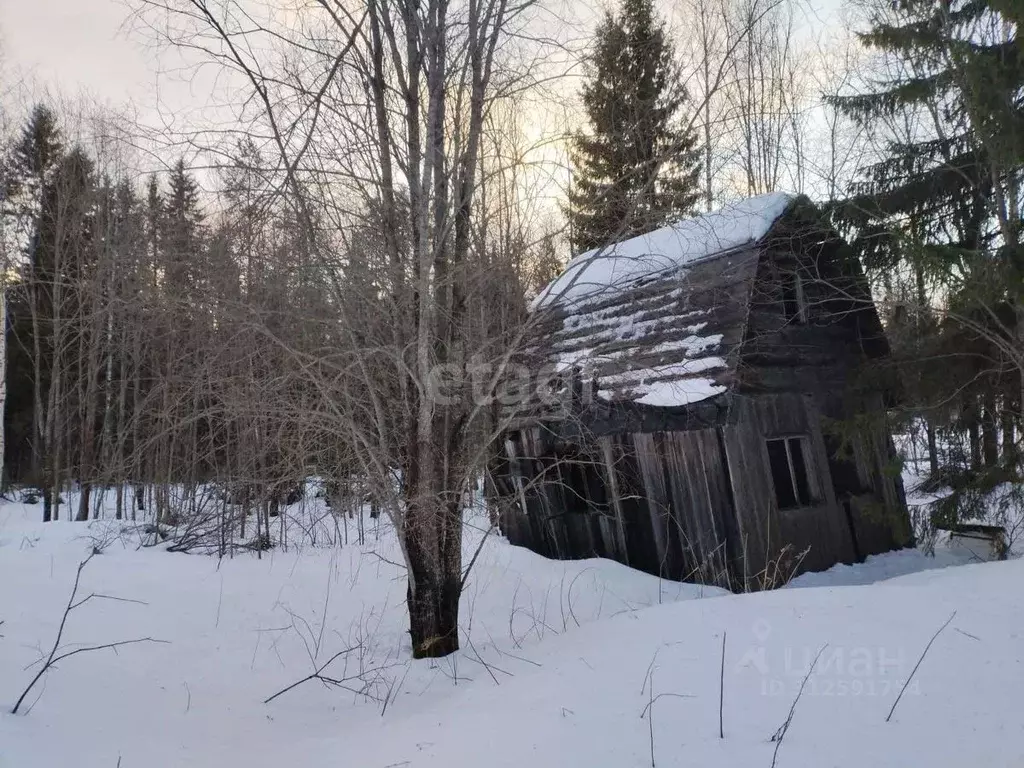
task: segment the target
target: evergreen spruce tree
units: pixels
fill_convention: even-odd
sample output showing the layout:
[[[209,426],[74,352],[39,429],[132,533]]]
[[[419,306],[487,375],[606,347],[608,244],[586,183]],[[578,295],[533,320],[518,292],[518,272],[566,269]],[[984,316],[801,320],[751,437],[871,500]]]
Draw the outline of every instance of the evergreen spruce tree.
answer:
[[[183,160],[179,159],[171,171],[169,179],[169,190],[162,207],[162,220],[160,230],[160,242],[164,264],[166,292],[176,298],[184,298],[195,288],[200,277],[198,261],[203,244],[202,229],[203,215],[200,207],[198,182],[188,173]]]
[[[688,101],[684,89],[674,80],[673,53],[662,22],[654,15],[653,0],[623,0],[619,13],[607,13],[597,30],[594,49],[589,59],[590,79],[583,87],[583,100],[590,131],[575,138],[572,155],[574,174],[568,209],[572,247],[577,253],[653,230],[669,221],[691,214],[698,199],[699,158],[694,133],[679,126],[680,112]]]
[[[9,163],[10,169],[5,175],[6,186],[5,197],[9,199],[40,194],[44,183],[62,157],[64,152],[63,141],[55,115],[49,107],[39,103],[34,108],[26,123],[19,140],[15,143]]]
[[[836,221],[850,233],[868,268],[892,283],[895,275],[910,275],[909,305],[919,307],[910,318],[895,316],[890,331],[910,405],[928,422],[931,469],[956,486],[953,475],[962,469],[972,474],[999,464],[998,446],[1001,441],[1005,468],[1018,473],[1014,434],[1021,435],[1021,367],[1007,360],[1004,343],[1024,328],[1024,261],[1022,257],[1020,193],[1024,164],[1024,54],[1016,31],[1024,14],[1019,2],[1000,0],[905,0],[881,5],[862,41],[892,63],[892,78],[869,93],[832,99],[841,110],[873,131],[882,126],[896,127],[881,159],[866,167],[850,198],[834,209]],[[968,449],[962,457],[948,449],[940,465],[933,426],[937,422],[952,432],[945,442],[952,447],[965,435]],[[932,289],[937,289],[944,316],[928,315]]]
[[[866,167],[850,198],[836,207],[837,220],[856,234],[868,267],[889,268],[911,260],[916,268],[942,275],[965,267],[964,260],[1002,241],[1003,253],[1014,262],[1013,242],[1019,239],[1020,209],[1008,211],[1009,228],[997,228],[996,200],[1018,185],[1024,160],[1024,54],[1016,35],[993,34],[993,30],[1015,28],[1015,22],[995,6],[1013,7],[1014,2],[963,0],[903,0],[876,13],[871,29],[860,36],[863,43],[899,65],[892,68],[894,76],[873,92],[831,99],[846,114],[872,130],[887,122],[924,126],[915,137],[892,137],[881,160]],[[924,247],[906,247],[908,240]]]
[[[4,231],[15,239],[23,254],[17,280],[5,290],[9,342],[6,347],[6,400],[4,412],[5,452],[5,470],[9,476],[26,477],[42,486],[42,451],[45,404],[43,396],[47,389],[50,364],[49,351],[45,344],[45,318],[52,316],[48,286],[42,285],[35,274],[37,261],[45,259],[40,247],[46,213],[47,188],[64,158],[64,142],[54,113],[48,106],[40,104],[35,106],[4,162],[1,215],[5,216]]]
[[[60,369],[65,381],[74,381],[78,369],[60,356],[67,355],[73,339],[68,327],[82,310],[77,286],[93,260],[94,176],[92,161],[80,147],[66,147],[54,112],[44,104],[35,106],[10,154],[3,193],[9,202],[3,214],[11,217],[11,231],[22,250],[17,284],[10,286],[11,302],[7,309],[10,334],[15,343],[8,345],[7,365],[8,397],[5,419],[13,463],[19,472],[44,489],[44,521],[55,519],[56,484],[53,412],[66,405],[54,384],[54,372]]]

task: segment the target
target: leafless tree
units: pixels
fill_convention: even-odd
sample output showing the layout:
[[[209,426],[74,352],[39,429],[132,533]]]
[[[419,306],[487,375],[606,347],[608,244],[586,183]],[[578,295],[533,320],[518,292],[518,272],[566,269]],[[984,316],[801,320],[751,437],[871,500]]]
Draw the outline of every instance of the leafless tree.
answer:
[[[267,434],[268,424],[240,428],[250,450],[269,459],[266,448],[293,439],[335,466],[335,479],[358,474],[397,528],[408,572],[408,603],[414,656],[442,656],[458,648],[458,606],[463,578],[461,516],[496,428],[486,398],[474,397],[469,369],[484,370],[484,391],[493,390],[517,340],[516,324],[522,321],[523,290],[515,278],[531,239],[516,208],[523,194],[514,172],[523,162],[513,147],[499,139],[501,104],[531,86],[540,62],[538,45],[526,34],[534,16],[534,0],[432,0],[417,4],[380,0],[348,4],[323,1],[306,8],[285,24],[272,17],[255,19],[240,2],[192,0],[188,2],[146,3],[147,18],[172,31],[173,42],[212,57],[248,88],[257,107],[248,113],[272,158],[264,172],[295,223],[306,256],[295,268],[322,280],[333,302],[325,314],[304,313],[301,322],[312,334],[296,337],[249,304],[238,319],[255,344],[293,372],[283,380],[306,397],[286,399],[292,435]],[[276,382],[253,368],[245,380],[276,393]],[[241,395],[249,403],[260,402],[251,391]],[[280,401],[267,412],[281,413]]]

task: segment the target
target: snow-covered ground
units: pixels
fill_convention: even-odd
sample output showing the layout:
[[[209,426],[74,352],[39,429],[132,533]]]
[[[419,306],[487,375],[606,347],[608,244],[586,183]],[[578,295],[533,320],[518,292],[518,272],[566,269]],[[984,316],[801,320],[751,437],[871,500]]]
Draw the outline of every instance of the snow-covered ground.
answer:
[[[965,565],[961,554],[942,550],[934,560],[911,550],[797,579],[798,588],[736,597],[715,589],[669,583],[607,561],[552,562],[488,536],[463,598],[463,651],[439,662],[410,662],[404,605],[405,584],[391,535],[384,529],[364,547],[304,548],[224,559],[136,548],[129,537],[111,542],[83,570],[80,598],[95,592],[124,599],[93,599],[70,614],[64,637],[67,648],[141,638],[163,640],[73,656],[51,671],[27,699],[31,708],[15,717],[7,712],[38,668],[31,666],[52,643],[77,567],[111,522],[41,524],[40,507],[6,503],[0,514],[0,767],[294,766],[647,766],[678,766],[825,766],[1024,766],[1024,724],[1020,704],[1024,671],[1024,561]],[[344,688],[308,681],[266,704],[262,702],[347,648],[322,674],[344,681]],[[814,657],[823,647],[777,755],[771,737],[783,723]],[[927,654],[889,723],[885,718],[932,635],[956,612]],[[467,558],[482,540],[475,528],[466,538]],[[719,739],[719,688],[725,734]]]
[[[792,580],[788,587],[805,587],[866,585],[918,572],[976,563],[980,562],[978,555],[963,547],[951,546],[947,535],[938,535],[933,552],[927,554],[919,549],[909,549],[868,557],[865,562],[853,565],[839,564],[824,572],[805,573]],[[924,477],[911,470],[904,473],[903,480],[907,496],[907,504],[912,513],[926,514],[929,505],[948,494],[948,491],[923,491],[919,489]]]

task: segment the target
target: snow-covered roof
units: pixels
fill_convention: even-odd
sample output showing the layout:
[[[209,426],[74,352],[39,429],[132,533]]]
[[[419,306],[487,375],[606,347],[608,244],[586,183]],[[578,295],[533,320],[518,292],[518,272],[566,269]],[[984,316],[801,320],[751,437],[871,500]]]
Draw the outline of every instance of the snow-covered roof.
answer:
[[[738,349],[746,328],[747,310],[761,252],[774,223],[787,211],[796,197],[778,193],[748,199],[708,214],[680,222],[608,248],[582,254],[534,301],[535,328],[531,344],[535,364],[567,372],[578,367],[599,403],[627,403],[659,407],[687,406],[724,393],[734,380]],[[534,417],[559,418],[558,409],[530,409]]]
[[[534,300],[531,306],[534,310],[556,304],[571,304],[600,297],[629,286],[638,280],[693,263],[707,257],[743,247],[762,238],[797,197],[788,193],[776,192],[731,203],[718,210],[684,220],[616,244],[585,252],[574,258],[563,273],[549,284]]]
[[[620,290],[570,305],[556,304],[536,314],[527,352],[530,367],[541,375],[556,371],[571,379],[571,370],[578,369],[590,404],[599,408],[622,402],[655,407],[679,407],[701,402],[727,391],[734,380],[738,351],[745,331],[748,308],[761,249],[756,245],[730,251],[647,279],[638,280]],[[539,396],[550,390],[540,386],[531,387],[528,399],[511,404],[504,415],[516,421],[563,420],[574,406],[566,397],[566,391],[556,386],[560,396],[546,398]]]

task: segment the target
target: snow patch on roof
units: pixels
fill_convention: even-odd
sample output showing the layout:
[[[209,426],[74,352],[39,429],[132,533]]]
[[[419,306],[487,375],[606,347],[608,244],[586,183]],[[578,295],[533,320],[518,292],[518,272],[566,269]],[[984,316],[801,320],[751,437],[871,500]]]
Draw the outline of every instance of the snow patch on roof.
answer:
[[[603,298],[645,277],[683,266],[709,256],[741,247],[761,239],[795,199],[794,195],[777,192],[746,199],[692,219],[687,219],[614,245],[585,252],[572,260],[562,274],[548,285],[532,302],[531,310],[558,304],[571,305],[598,294]]]
[[[577,339],[569,339],[553,346],[552,351],[556,356],[556,370],[561,371],[583,363],[593,363],[636,354],[633,348],[624,348],[615,353],[598,353],[597,348],[614,342],[642,338],[648,334],[672,325],[674,318],[665,316],[645,319],[649,311],[645,310],[623,317],[615,317],[608,319],[595,315],[584,316],[574,315],[566,319],[564,327],[576,329],[597,328],[594,332],[587,335],[587,346],[579,348]],[[650,350],[650,355],[682,349],[692,353],[694,346],[692,341],[697,333],[707,326],[707,322],[697,322],[684,329],[692,336],[681,341],[666,342]],[[720,342],[720,335],[709,345],[704,345],[701,351]],[[707,312],[688,312],[687,317],[697,317]],[[570,322],[584,317],[583,322]]]
[[[633,401],[645,405],[664,407],[679,406],[702,401],[726,391],[726,387],[715,383],[709,379],[683,379],[679,380],[652,382],[647,388],[647,392]]]
[[[623,389],[629,392],[627,399],[640,404],[665,407],[685,405],[701,401],[726,391],[726,387],[717,383],[711,378],[693,376],[697,373],[723,370],[727,366],[725,359],[718,357],[694,358],[662,365],[658,365],[601,379],[598,395],[603,400],[620,400]]]

